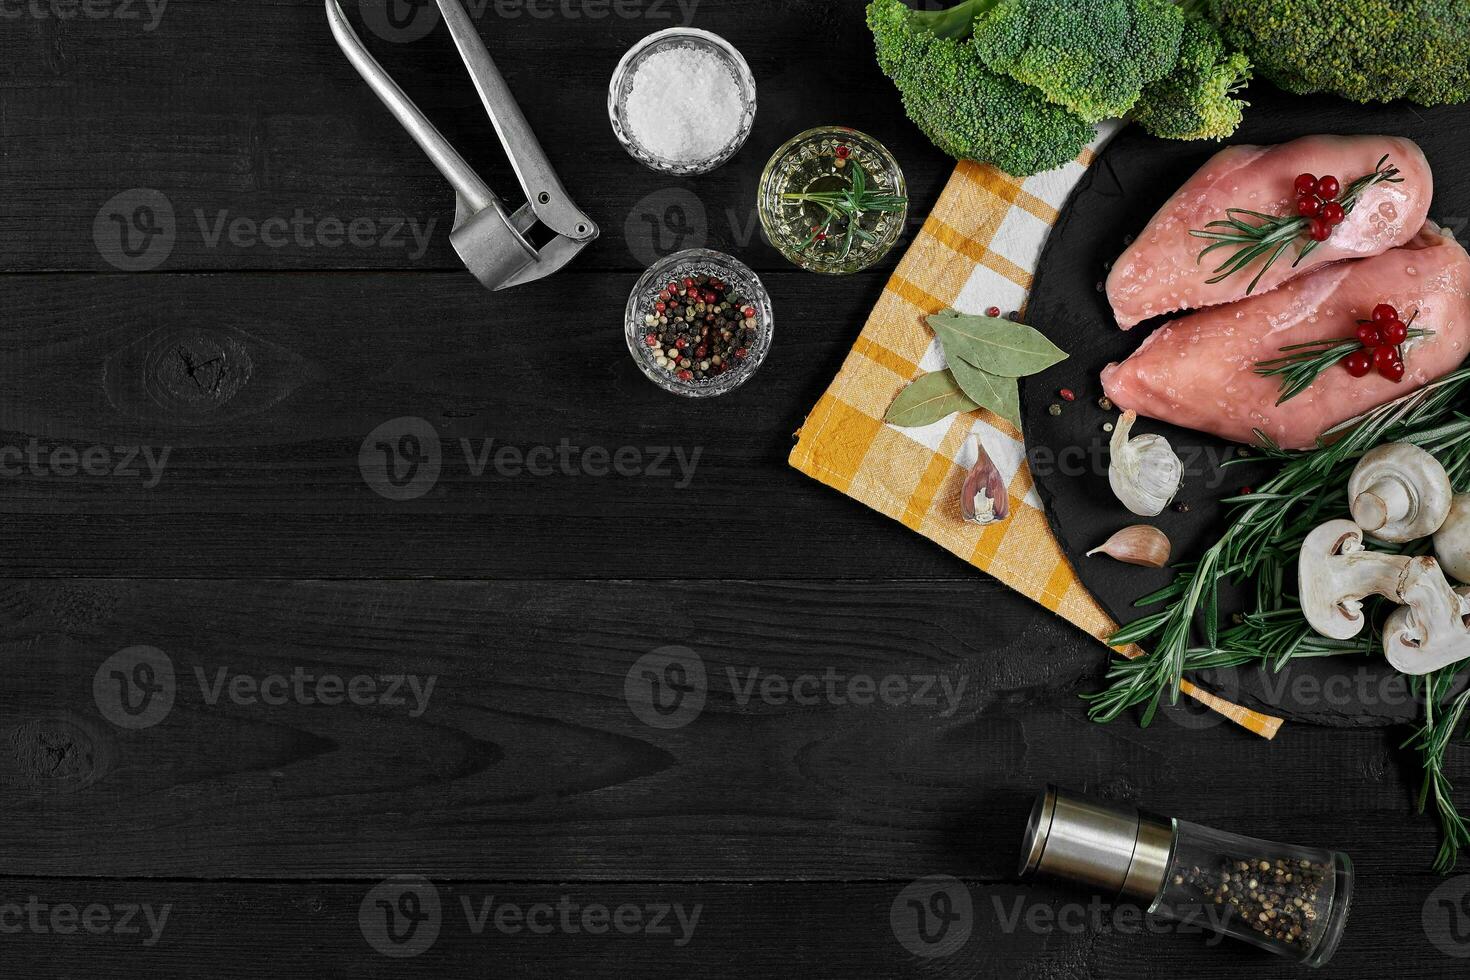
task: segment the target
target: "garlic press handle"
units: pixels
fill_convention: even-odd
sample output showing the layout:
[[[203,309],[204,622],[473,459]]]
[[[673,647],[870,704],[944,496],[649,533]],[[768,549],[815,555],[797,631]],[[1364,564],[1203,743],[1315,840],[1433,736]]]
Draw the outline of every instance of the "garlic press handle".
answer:
[[[539,142],[460,0],[437,0],[442,15],[528,199],[530,208],[539,221],[555,232],[577,241],[590,241],[598,236],[598,226],[575,205],[554,171]]]
[[[487,185],[424,115],[368,51],[348,20],[338,0],[325,0],[328,21],[335,39],[349,61],[452,186],[465,211],[472,214],[491,207],[504,213],[503,207]]]

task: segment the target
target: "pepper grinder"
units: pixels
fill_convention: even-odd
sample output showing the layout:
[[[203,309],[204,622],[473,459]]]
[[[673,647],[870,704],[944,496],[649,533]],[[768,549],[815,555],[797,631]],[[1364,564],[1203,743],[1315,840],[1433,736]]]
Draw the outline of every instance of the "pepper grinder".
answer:
[[[1024,878],[1038,873],[1144,903],[1149,914],[1207,928],[1314,967],[1322,966],[1333,956],[1345,930],[1354,876],[1349,858],[1341,852],[1283,844],[1241,836],[1176,819],[1155,816],[1128,805],[1104,803],[1049,785],[1038,797],[1026,830],[1020,874]]]

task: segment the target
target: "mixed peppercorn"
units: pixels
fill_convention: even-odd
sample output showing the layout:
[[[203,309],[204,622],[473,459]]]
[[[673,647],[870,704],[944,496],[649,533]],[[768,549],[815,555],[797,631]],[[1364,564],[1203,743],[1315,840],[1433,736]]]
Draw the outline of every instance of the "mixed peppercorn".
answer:
[[[1278,858],[1274,860],[1226,860],[1216,869],[1194,866],[1173,876],[1175,887],[1188,886],[1207,902],[1228,910],[1264,939],[1309,951],[1315,944],[1325,904],[1332,897],[1324,885],[1332,880],[1333,868],[1303,859]]]
[[[735,368],[748,359],[758,336],[759,311],[736,293],[729,283],[706,274],[670,282],[656,297],[644,318],[646,333],[643,340],[656,366],[681,382],[692,383],[715,378]]]

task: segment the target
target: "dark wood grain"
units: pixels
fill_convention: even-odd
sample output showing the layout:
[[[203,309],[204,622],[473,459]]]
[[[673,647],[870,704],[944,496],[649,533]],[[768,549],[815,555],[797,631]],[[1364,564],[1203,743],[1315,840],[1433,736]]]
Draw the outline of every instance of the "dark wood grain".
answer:
[[[663,393],[638,373],[622,339],[620,312],[633,277],[568,273],[500,300],[463,275],[0,277],[7,314],[0,338],[0,507],[8,514],[6,575],[267,576],[649,577],[764,576],[840,578],[971,576],[966,565],[836,494],[826,493],[785,465],[795,431],[840,363],[881,287],[877,274],[851,279],[834,291],[828,280],[793,272],[766,276],[779,310],[774,355],[751,383],[727,398],[694,404]],[[415,500],[389,500],[372,491],[358,464],[363,444],[378,426],[406,416],[427,419],[441,435],[443,469],[432,489]],[[491,464],[476,474],[487,445],[523,454],[564,445],[601,454],[541,478]],[[158,480],[140,454],[129,476],[77,476],[75,458],[99,446],[117,469],[138,445],[169,456]],[[699,515],[685,534],[659,533],[658,524],[680,514]],[[622,449],[637,452],[639,464],[601,476]],[[60,472],[48,462],[58,445],[67,453]],[[21,458],[35,439],[43,465]],[[875,534],[886,538],[881,550],[864,546]]]
[[[1149,730],[1088,724],[1078,695],[1096,685],[1097,650],[1073,642],[1070,628],[987,579],[962,583],[554,582],[22,582],[0,590],[7,683],[0,700],[8,741],[0,772],[9,818],[0,825],[2,869],[15,874],[330,877],[412,872],[455,878],[534,879],[720,878],[797,879],[895,878],[928,868],[997,881],[1012,878],[1023,820],[1036,790],[1048,780],[1265,836],[1340,847],[1371,860],[1388,827],[1413,871],[1430,860],[1435,829],[1408,813],[1408,791],[1389,736],[1299,728],[1272,745],[1209,715],[1178,713]],[[437,678],[423,708],[312,703],[244,704],[229,697],[236,677],[291,676],[297,669],[315,675]],[[115,652],[143,644],[166,653],[178,678],[173,710],[152,728],[119,730],[98,708],[92,678]],[[708,696],[702,712],[677,729],[649,727],[626,697],[626,678],[641,658],[673,645],[695,652],[705,666]],[[914,695],[850,704],[843,695],[853,675],[898,685]],[[840,701],[810,682],[795,695],[766,683],[832,675]],[[1323,797],[1347,787],[1351,807],[1323,808]]]
[[[1171,980],[1183,975],[1295,978],[1305,971],[1266,953],[1212,942],[1199,934],[1147,927],[1136,908],[1089,902],[1052,888],[965,881],[971,904],[968,939],[948,957],[920,958],[898,941],[890,910],[909,882],[617,883],[503,884],[445,881],[431,883],[440,908],[439,933],[417,956],[401,960],[381,955],[369,946],[358,918],[375,882],[255,883],[141,879],[94,881],[0,878],[0,907],[18,905],[26,931],[5,935],[5,976],[86,977],[104,960],[131,975],[175,978],[206,976],[227,980],[273,976],[393,978],[407,975],[542,977],[792,977],[910,976],[994,980],[1088,977],[1097,980]],[[1385,867],[1374,892],[1360,897],[1360,923],[1371,919],[1377,928],[1349,934],[1336,961],[1310,975],[1328,980],[1403,975],[1403,950],[1391,936],[1418,929],[1418,904],[1400,898],[1416,881]],[[58,935],[48,930],[56,906],[89,909],[105,909],[111,922],[135,905],[139,933]],[[509,930],[536,904],[552,906],[548,934],[497,930],[493,916],[478,933],[473,929],[487,909],[505,912]],[[594,917],[621,909],[631,931],[589,935],[580,919],[590,909]],[[1413,964],[1415,976],[1460,976],[1422,959]],[[30,931],[28,902],[36,908],[46,933]],[[578,931],[562,929],[562,908]],[[693,929],[679,925],[677,906]],[[147,911],[163,928],[150,927]]]
[[[693,20],[740,45],[760,82],[761,106],[752,140],[730,165],[697,181],[662,178],[631,163],[605,123],[605,85],[621,52],[679,9],[664,0],[631,2],[632,17],[583,17],[595,0],[558,5],[550,18],[484,15],[480,29],[566,183],[604,237],[554,280],[492,296],[460,270],[447,241],[449,189],[353,74],[325,31],[321,0],[169,0],[159,24],[31,11],[0,19],[0,538],[0,977],[97,977],[678,976],[937,976],[1093,980],[1298,975],[1293,966],[1236,946],[1085,923],[1079,932],[1005,927],[1003,913],[1085,907],[1090,894],[1016,881],[1016,848],[1032,795],[1048,780],[1248,834],[1346,849],[1359,866],[1357,911],[1331,977],[1392,975],[1459,976],[1420,926],[1435,829],[1410,813],[1414,788],[1397,732],[1333,732],[1294,725],[1272,744],[1189,708],[1167,711],[1152,729],[1088,724],[1077,695],[1096,686],[1104,655],[1093,641],[924,540],[787,468],[791,437],[844,359],[898,254],[869,274],[832,280],[796,274],[759,238],[751,204],[763,162],[784,139],[815,124],[854,124],[889,144],[905,168],[920,221],[951,169],[903,117],[894,88],[877,73],[858,0],[701,0]],[[733,252],[762,273],[778,311],[774,354],[750,386],[711,405],[663,396],[634,369],[621,340],[622,305],[637,274],[657,255],[701,243]],[[503,195],[517,190],[460,63],[441,30],[402,45],[367,33],[373,52]],[[695,938],[473,935],[464,925],[459,900],[701,904]],[[459,446],[697,449],[693,475],[473,475]],[[427,706],[260,704],[206,696],[212,682],[297,671],[338,676],[435,678]],[[388,874],[429,875],[451,915],[439,940],[416,960],[390,960],[367,945],[357,919],[367,891]],[[971,938],[950,956],[925,960],[897,941],[889,909],[911,881],[938,873],[963,878],[975,905]],[[432,424],[444,449],[442,471],[423,497],[393,501],[374,491],[358,464],[370,432],[406,416]],[[152,728],[120,728],[102,711],[92,685],[108,658],[141,645],[161,651],[180,679],[172,709]],[[8,902],[172,904],[162,939],[6,931]],[[782,693],[744,695],[753,669],[759,677],[936,678],[963,685],[955,704],[793,702]],[[651,727],[629,672],[671,645],[697,653],[709,679],[704,709],[681,728]],[[111,216],[130,217],[155,189],[176,218],[172,246],[125,262]],[[75,476],[78,460],[115,462],[136,446],[170,451],[162,475]],[[357,219],[370,233],[360,246],[311,239]],[[432,229],[425,246],[381,239],[397,222]],[[237,221],[245,238],[208,241],[205,229]],[[277,247],[248,240],[260,226],[287,235]]]

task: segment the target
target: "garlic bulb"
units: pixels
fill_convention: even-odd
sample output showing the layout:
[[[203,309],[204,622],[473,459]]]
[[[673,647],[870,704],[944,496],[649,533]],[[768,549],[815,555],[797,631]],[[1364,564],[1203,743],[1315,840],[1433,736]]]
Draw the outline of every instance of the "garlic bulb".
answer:
[[[1134,411],[1127,411],[1121,417],[1112,436],[1109,481],[1115,496],[1134,514],[1146,517],[1158,516],[1177,495],[1183,480],[1182,462],[1164,437],[1153,434],[1128,438],[1138,417]]]
[[[1086,553],[1087,558],[1099,554],[1105,554],[1121,562],[1152,568],[1162,568],[1168,564],[1172,548],[1170,540],[1165,533],[1156,528],[1145,525],[1136,525],[1119,531],[1102,545]]]

